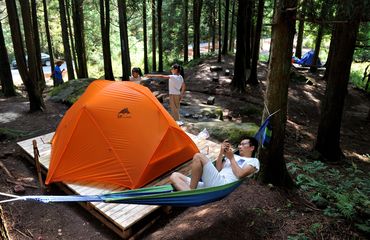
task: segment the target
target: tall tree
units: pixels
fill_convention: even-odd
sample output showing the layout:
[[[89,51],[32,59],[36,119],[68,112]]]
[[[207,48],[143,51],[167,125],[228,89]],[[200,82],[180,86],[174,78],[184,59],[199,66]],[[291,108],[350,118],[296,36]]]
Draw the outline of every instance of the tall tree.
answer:
[[[162,29],[162,0],[157,0],[157,10],[158,26],[157,24],[158,30],[158,70],[159,72],[163,72],[163,48]]]
[[[253,41],[252,58],[251,70],[251,74],[249,79],[249,83],[253,85],[257,85],[258,84],[257,73],[257,66],[259,57],[260,41],[262,29],[264,6],[265,0],[259,0],[258,2],[257,17],[255,32],[255,33]]]
[[[15,91],[13,83],[12,73],[11,73],[7,50],[5,43],[1,21],[0,22],[0,78],[2,89],[2,91],[5,97],[7,97],[16,96]]]
[[[48,51],[50,58],[50,62],[51,72],[54,72],[54,60],[52,44],[50,32],[49,25],[48,13],[47,6],[47,0],[43,0],[43,4],[44,18],[45,29],[47,41],[48,47]]]
[[[297,37],[296,48],[295,55],[297,58],[301,58],[302,56],[302,46],[303,42],[304,26],[305,21],[304,20],[306,8],[306,2],[305,0],[301,0],[301,10],[299,14],[299,21]]]
[[[324,32],[324,29],[325,25],[323,20],[327,17],[329,5],[329,1],[322,2],[322,3],[320,15],[321,22],[319,24],[318,30],[316,36],[315,46],[314,55],[312,61],[312,66],[310,66],[310,72],[314,73],[317,71],[319,55],[321,44]]]
[[[333,36],[333,51],[330,60],[330,66],[328,74],[328,81],[325,96],[321,104],[321,114],[319,123],[317,139],[316,138],[315,148],[327,161],[336,162],[341,160],[342,153],[340,146],[340,130],[345,97],[346,95],[350,72],[357,35],[364,7],[364,1],[358,0],[341,0],[339,3],[339,8],[337,12],[337,18],[342,21],[345,19],[346,21],[335,25]]]
[[[184,0],[183,5],[184,3],[184,8],[183,23],[184,43],[183,42],[184,48],[184,63],[187,63],[189,59],[188,58],[188,44],[189,46],[188,39],[188,15],[189,15],[188,11],[189,7],[189,3],[188,0]]]
[[[233,52],[234,44],[234,25],[235,9],[235,5],[237,0],[232,0],[233,4],[232,7],[231,20],[230,27],[230,31],[229,48],[229,52]]]
[[[78,68],[77,74],[78,78],[88,78],[87,60],[85,42],[84,18],[83,5],[84,0],[72,0],[72,13],[74,32],[77,56]]]
[[[275,10],[272,28],[272,38],[271,55],[267,79],[267,87],[265,99],[265,104],[270,111],[280,111],[273,116],[271,121],[273,132],[270,144],[267,148],[260,148],[259,157],[262,163],[261,173],[260,177],[263,182],[270,183],[279,186],[285,186],[290,187],[293,183],[286,168],[284,157],[284,146],[285,130],[287,118],[287,108],[288,90],[290,78],[291,55],[293,46],[293,42],[295,31],[295,23],[297,0],[276,0]],[[268,113],[266,108],[262,116],[265,118]]]
[[[122,69],[122,80],[129,80],[131,64],[130,59],[129,51],[128,36],[127,23],[126,4],[126,0],[118,0],[119,20],[120,33],[121,49]]]
[[[227,54],[228,50],[228,36],[229,20],[230,0],[226,0],[225,2],[225,6],[224,23],[224,36],[222,50],[222,54]]]
[[[218,0],[218,58],[217,62],[220,63],[221,63],[221,56],[222,50],[221,52],[222,47],[221,44],[222,46],[222,42],[221,35],[222,35],[221,30],[222,29],[221,22],[221,0]]]
[[[102,48],[103,52],[104,68],[104,73],[105,79],[110,80],[114,80],[112,65],[111,57],[110,42],[110,4],[109,0],[100,0],[100,18],[101,30]]]
[[[151,6],[152,18],[152,71],[156,71],[157,68],[156,63],[156,29],[156,16],[155,12],[156,12],[155,4],[155,0],[151,0],[152,2]]]
[[[201,14],[202,4],[202,0],[194,0],[193,5],[193,25],[194,23],[193,32],[193,58],[195,59],[200,58],[200,32],[201,34],[200,27]]]
[[[69,36],[70,44],[70,56],[72,60],[73,58],[74,65],[72,65],[77,72],[79,72],[77,57],[77,55],[75,45],[75,40],[73,32],[72,23],[71,23],[72,21],[70,11],[71,13],[72,5],[70,4],[70,0],[65,0],[65,11],[67,15],[66,17],[67,19],[67,23]],[[75,71],[73,71],[73,78],[69,78],[69,79],[73,79],[74,77],[74,73]],[[68,67],[68,61],[67,63],[67,69]],[[72,64],[72,62],[70,63]]]
[[[62,31],[62,35],[64,51],[64,57],[66,62],[67,68],[68,76],[68,80],[75,79],[73,64],[71,54],[70,46],[68,36],[68,31],[66,13],[65,15],[66,11],[65,1],[63,0],[59,0],[59,7],[60,19]]]
[[[37,5],[35,0],[31,0],[31,10],[32,26],[32,30],[34,35],[34,39],[33,41],[37,44],[33,45],[35,46],[36,62],[37,67],[36,68],[36,73],[38,76],[40,87],[42,91],[46,88],[46,83],[45,79],[41,62],[41,56],[40,41],[38,25],[37,9]]]
[[[13,45],[14,52],[17,63],[18,69],[22,79],[27,91],[30,104],[30,112],[44,110],[45,106],[39,82],[40,81],[37,77],[36,70],[37,65],[36,60],[36,53],[35,47],[32,45],[35,44],[32,32],[32,25],[32,21],[30,11],[30,6],[28,1],[21,1],[21,7],[24,25],[31,25],[31,26],[26,26],[26,29],[24,29],[25,35],[28,35],[25,42],[27,47],[28,59],[29,67],[27,67],[23,42],[22,38],[21,29],[17,12],[17,8],[15,0],[6,0],[6,5],[8,14],[9,24],[11,26],[11,33]]]
[[[143,32],[144,50],[144,72],[146,75],[149,71],[148,58],[148,52],[147,35],[147,22],[146,5],[146,0],[143,0]]]

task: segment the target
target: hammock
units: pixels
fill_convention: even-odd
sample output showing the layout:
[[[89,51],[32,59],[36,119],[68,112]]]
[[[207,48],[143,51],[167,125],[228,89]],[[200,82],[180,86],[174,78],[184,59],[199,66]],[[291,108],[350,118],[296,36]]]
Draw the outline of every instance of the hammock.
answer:
[[[54,196],[40,195],[20,196],[4,193],[0,193],[3,196],[9,197],[9,199],[0,201],[2,203],[22,200],[27,201],[31,200],[44,203],[57,202],[95,202],[116,203],[153,205],[184,206],[182,207],[198,206],[219,200],[227,196],[241,184],[244,179],[240,179],[240,180],[230,183],[224,185],[206,188],[202,188],[185,191],[175,191],[172,185],[166,185],[149,187],[99,195],[76,195]],[[256,134],[255,137],[262,146],[266,147],[270,140],[272,131],[270,124],[270,118],[280,110],[278,110],[267,117]]]
[[[174,191],[173,187],[170,185],[157,186],[131,190],[99,195],[77,195],[55,196],[39,195],[23,196],[11,195],[13,194],[0,193],[0,195],[10,197],[10,199],[7,199],[0,202],[1,203],[16,201],[35,201],[44,203],[59,202],[94,202],[117,203],[133,204],[152,205],[163,205],[188,207],[193,206],[198,206],[222,199],[228,195],[241,184],[243,180],[239,180],[234,182],[220,186],[184,191]]]

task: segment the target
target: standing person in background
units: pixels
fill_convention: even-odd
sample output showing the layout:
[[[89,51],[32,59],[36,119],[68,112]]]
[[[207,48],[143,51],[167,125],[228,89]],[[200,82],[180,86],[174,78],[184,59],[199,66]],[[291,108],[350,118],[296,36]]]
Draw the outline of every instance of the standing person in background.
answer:
[[[52,72],[52,77],[54,81],[54,85],[55,87],[60,85],[64,83],[62,75],[63,71],[65,71],[65,69],[61,70],[60,66],[65,62],[62,60],[57,60],[55,62],[55,66],[53,74]]]
[[[169,100],[170,104],[171,114],[175,121],[179,121],[180,119],[179,111],[180,109],[180,102],[183,96],[184,96],[186,85],[185,87],[184,76],[184,71],[182,67],[178,64],[174,64],[171,68],[171,75],[151,74],[144,75],[149,78],[157,78],[168,79],[169,81]]]
[[[134,67],[133,69],[132,67],[132,72],[131,72],[132,74],[129,79],[131,79],[129,80],[137,83],[140,83],[142,74],[141,69],[138,67]]]

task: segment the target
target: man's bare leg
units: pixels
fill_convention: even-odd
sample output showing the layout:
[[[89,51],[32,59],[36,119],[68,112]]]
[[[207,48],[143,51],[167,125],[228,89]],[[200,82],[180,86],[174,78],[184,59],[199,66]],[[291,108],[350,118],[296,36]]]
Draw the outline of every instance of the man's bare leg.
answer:
[[[201,178],[203,171],[203,166],[209,162],[209,159],[204,155],[200,153],[196,153],[193,158],[192,164],[192,168],[191,172],[192,176],[191,175],[190,189],[196,189]]]
[[[177,190],[182,191],[186,190],[190,190],[190,186],[188,185],[187,178],[186,176],[180,173],[176,172],[173,172],[170,177],[170,181]]]

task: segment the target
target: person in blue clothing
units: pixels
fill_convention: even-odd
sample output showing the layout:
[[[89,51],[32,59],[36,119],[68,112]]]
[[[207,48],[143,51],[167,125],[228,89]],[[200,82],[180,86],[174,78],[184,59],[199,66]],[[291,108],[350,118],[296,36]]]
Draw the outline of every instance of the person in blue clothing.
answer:
[[[200,153],[195,154],[192,161],[191,178],[177,172],[172,173],[170,177],[170,181],[174,188],[179,191],[210,187],[218,186],[230,183],[236,181],[245,177],[249,177],[259,171],[260,165],[259,160],[255,156],[258,146],[258,141],[252,137],[247,137],[242,140],[238,146],[239,154],[234,154],[230,144],[226,139],[221,145],[220,152],[216,160],[216,164],[215,165],[204,155]]]
[[[65,69],[61,70],[61,65],[65,62],[62,60],[56,60],[55,62],[55,66],[54,71],[52,75],[54,80],[54,85],[55,87],[60,85],[64,83],[62,75],[63,71],[65,71]]]

